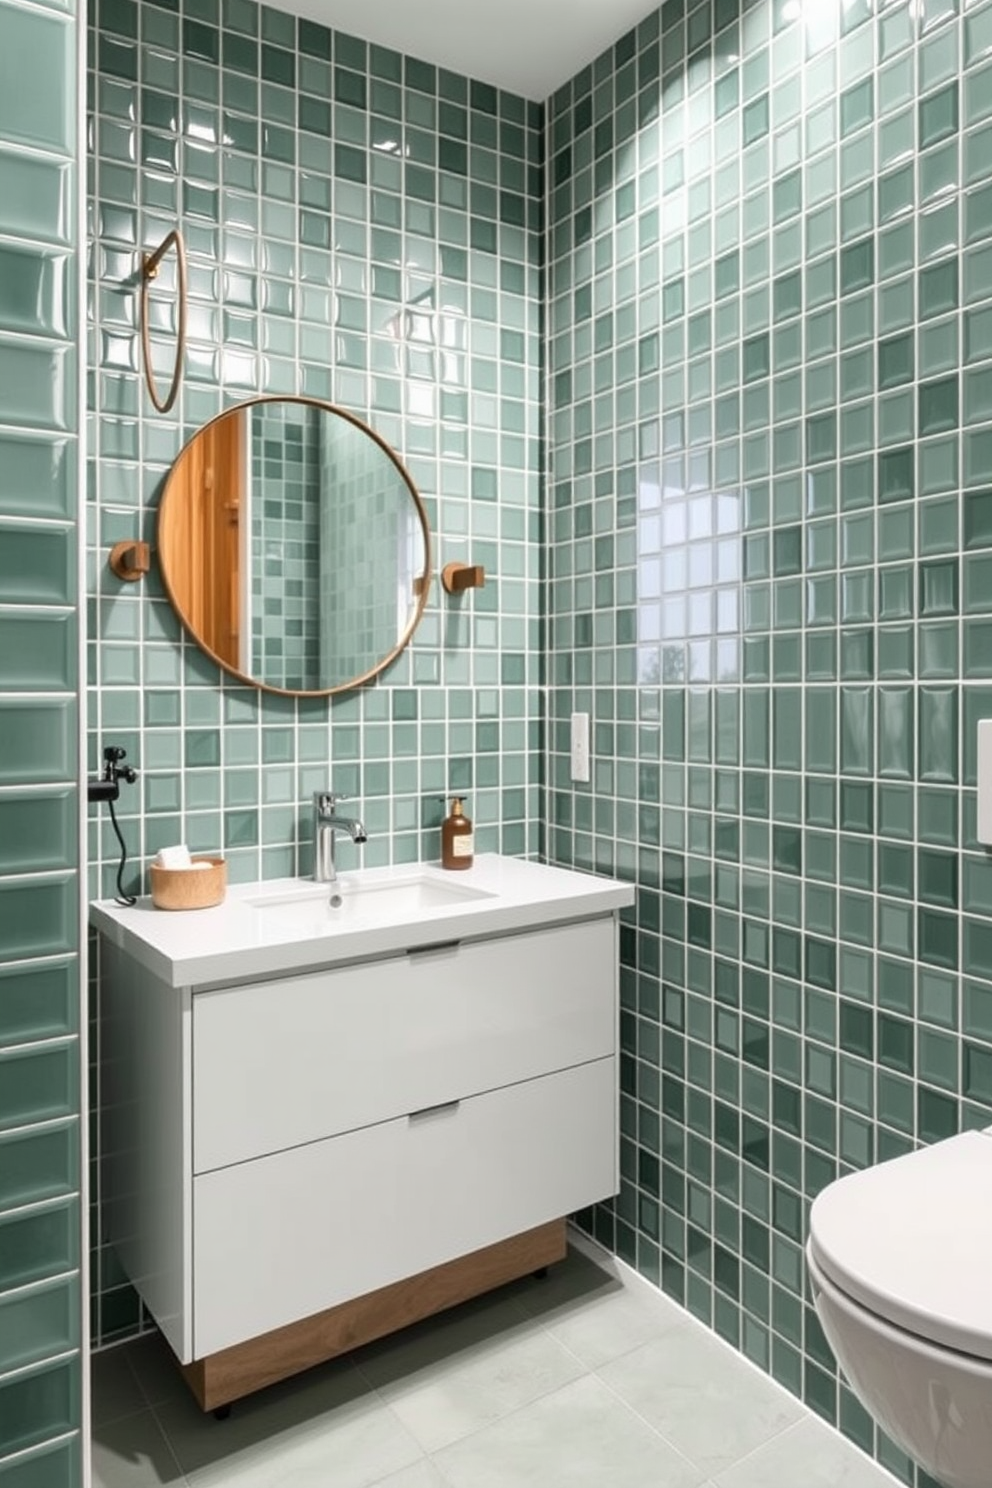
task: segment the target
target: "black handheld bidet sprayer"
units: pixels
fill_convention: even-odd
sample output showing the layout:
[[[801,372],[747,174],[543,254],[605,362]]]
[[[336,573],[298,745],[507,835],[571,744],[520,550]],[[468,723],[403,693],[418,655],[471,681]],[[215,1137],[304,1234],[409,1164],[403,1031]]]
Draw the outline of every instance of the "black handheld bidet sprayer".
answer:
[[[137,779],[137,772],[132,766],[121,763],[126,759],[126,750],[119,746],[109,746],[104,749],[104,768],[102,776],[88,781],[87,794],[89,803],[107,802],[113,828],[121,850],[117,874],[117,889],[116,902],[126,906],[133,906],[136,902],[136,897],[125,892],[123,885],[123,875],[127,860],[127,849],[116,816],[114,805],[120,794],[120,781],[133,785]]]

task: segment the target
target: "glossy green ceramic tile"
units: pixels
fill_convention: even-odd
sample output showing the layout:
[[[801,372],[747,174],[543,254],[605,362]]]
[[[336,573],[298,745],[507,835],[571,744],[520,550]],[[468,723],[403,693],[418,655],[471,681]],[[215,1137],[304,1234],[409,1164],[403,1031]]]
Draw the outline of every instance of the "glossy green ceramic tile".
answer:
[[[66,156],[72,156],[75,127],[75,28],[70,19],[43,13],[38,7],[0,6],[0,126],[0,138],[10,143],[59,151]]]
[[[61,431],[72,427],[75,415],[72,399],[76,375],[75,353],[68,345],[55,346],[0,340],[0,421],[21,428]]]
[[[0,697],[0,731],[4,739],[3,755],[0,759],[0,786],[32,784],[48,781],[66,781],[74,776],[76,769],[76,728],[77,710],[73,698],[27,700]]]
[[[81,1306],[78,1277],[51,1283],[42,1283],[8,1297],[0,1297],[0,1368],[5,1370],[19,1369],[78,1347],[81,1323]]]
[[[28,237],[51,243],[68,243],[72,235],[71,211],[73,202],[73,176],[71,163],[38,155],[20,154],[0,148],[0,231],[18,237]]]
[[[0,691],[30,692],[70,690],[74,684],[76,669],[74,616],[68,613],[49,612],[39,607],[7,610],[0,615]]]
[[[649,704],[665,722],[672,774],[661,781],[648,767],[653,735],[603,733],[608,764],[586,802],[555,742],[549,750],[549,846],[564,863],[634,865],[646,892],[655,872],[655,843],[691,865],[670,881],[691,888],[691,917],[676,896],[664,925],[666,987],[719,1013],[696,1018],[689,1060],[676,1071],[649,1049],[631,1049],[631,1091],[655,1090],[663,1118],[654,1141],[685,1193],[689,1141],[699,1144],[699,1199],[690,1229],[652,1228],[663,1285],[714,1321],[725,1286],[698,1258],[720,1246],[755,1270],[762,1285],[741,1295],[731,1337],[871,1449],[872,1427],[835,1383],[829,1350],[798,1324],[801,1272],[786,1281],[743,1223],[748,1187],[774,1164],[778,1233],[802,1235],[801,1193],[835,1175],[835,1157],[858,1166],[953,1132],[959,1120],[989,1119],[992,1103],[982,1044],[992,1042],[992,1011],[981,1022],[977,990],[971,1077],[957,1038],[959,910],[967,915],[962,960],[976,989],[992,976],[992,891],[975,866],[959,888],[957,848],[971,839],[975,724],[992,711],[988,680],[992,462],[990,138],[992,41],[984,10],[849,7],[840,39],[805,48],[798,23],[774,10],[775,53],[755,39],[772,35],[772,6],[758,2],[734,85],[701,79],[699,108],[681,90],[685,68],[674,53],[638,137],[650,158],[671,161],[668,189],[694,204],[686,218],[663,221],[658,265],[637,292],[635,238],[586,247],[585,209],[599,234],[636,200],[602,173],[579,203],[563,190],[551,198],[549,300],[565,313],[577,278],[590,320],[624,282],[650,332],[653,283],[669,286],[667,332],[649,361],[630,361],[624,376],[658,412],[658,448],[627,447],[643,490],[655,481],[686,508],[665,528],[650,504],[635,514],[660,577],[638,590],[638,639],[659,635],[630,706]],[[585,392],[610,387],[608,369],[586,367],[607,345],[551,339],[551,494],[555,512],[581,511],[623,468],[613,449],[594,467]],[[551,599],[551,706],[565,720],[593,675],[569,664],[566,618],[581,611],[585,646],[618,644],[599,664],[604,680],[619,657],[615,589],[602,575],[578,602],[583,535],[562,524],[550,541],[568,581]],[[722,530],[736,547],[738,593],[721,626],[711,570],[689,581],[688,520],[693,493],[743,486],[741,521]],[[744,1037],[735,1009],[750,995],[767,1018],[770,993],[746,979],[772,976],[774,1006],[806,1005],[798,1059],[778,1065],[773,1104],[752,1082],[761,1032]],[[596,1214],[596,1234],[630,1256],[649,1238],[640,1217],[667,1209],[678,1183],[660,1190],[649,1164],[631,1164],[619,1203]],[[549,127],[565,188],[578,180],[568,150],[580,94],[566,87],[551,101]],[[639,929],[624,952],[633,1003],[656,994],[657,954],[641,953]],[[815,998],[833,999],[838,986],[870,1010],[837,1031]],[[618,126],[610,96],[581,93],[588,130]],[[742,240],[741,259],[709,283],[693,276],[709,248],[720,264]],[[800,115],[802,128],[774,161],[763,136]],[[663,35],[683,36],[686,7],[672,0],[657,15]],[[641,809],[622,817],[612,793],[628,771]],[[838,1037],[852,1049],[834,1066],[821,1045]],[[746,1128],[773,1118],[776,1147]],[[773,1275],[784,1296],[774,1309],[760,1292]],[[881,1458],[905,1477],[910,1469],[880,1443]],[[875,1040],[870,1009],[877,1003],[888,1020]],[[721,1193],[717,1159],[731,1163],[730,1188]],[[718,683],[713,661],[724,645],[729,668]],[[600,59],[601,79],[619,65],[616,50]],[[713,1091],[713,1120],[692,1098]],[[651,45],[647,28],[628,39],[636,51]],[[708,715],[716,778],[707,778]],[[803,700],[803,729],[797,734],[793,692]],[[686,714],[681,690],[690,679],[696,691]],[[801,819],[801,843],[780,835]]]
[[[68,1116],[78,1109],[79,1093],[77,1048],[73,1040],[53,1047],[0,1052],[0,1072],[3,1076],[3,1088],[0,1094],[0,1129],[7,1130],[37,1122]]]
[[[76,989],[76,969],[72,959],[60,962],[45,962],[39,965],[20,965],[0,970],[0,1043],[10,1045],[73,1033],[78,1028],[78,1011],[74,1000]]]
[[[26,873],[49,869],[71,869],[78,861],[76,814],[77,797],[75,789],[67,786],[53,791],[50,787],[42,791],[22,792],[0,791],[0,874]]]
[[[0,515],[14,517],[69,518],[75,515],[76,490],[75,486],[76,466],[74,445],[66,438],[34,436],[4,429],[0,434]]]
[[[28,880],[0,880],[0,963],[31,956],[72,952],[77,949],[78,917],[75,895],[75,878],[64,875]]]
[[[73,534],[67,529],[32,529],[26,525],[2,524],[0,528],[0,603],[12,604],[27,603],[70,604],[74,602],[76,590],[75,557]],[[0,281],[4,271],[0,262]]]
[[[78,1358],[49,1366],[42,1365],[0,1382],[0,1452],[12,1454],[43,1443],[70,1430],[77,1421],[80,1364]],[[52,1463],[45,1460],[46,1471],[51,1471]]]
[[[0,1138],[0,1212],[78,1189],[79,1056],[74,1036],[17,1054],[17,1044],[57,1040],[78,1027],[76,791],[65,784],[76,776],[75,541],[77,463],[74,442],[78,373],[74,242],[76,233],[76,26],[71,6],[0,5],[0,237],[0,503],[0,536],[0,726],[3,736],[0,813],[4,820],[0,874],[58,866],[69,870],[60,878],[0,879],[0,938],[4,967],[0,977],[0,1125],[18,1127],[38,1119],[68,1117],[66,1126]],[[72,1363],[0,1389],[0,1475],[14,1483],[72,1483],[80,1472],[78,1442],[7,1464],[5,1454],[79,1427],[81,1410],[78,1357]],[[82,1317],[77,1281],[5,1297],[1,1370],[21,1367],[78,1349]],[[76,1265],[76,1241],[64,1202],[56,1210],[0,1224],[0,1271],[3,1287],[20,1286]],[[61,693],[35,701],[5,693]],[[21,959],[46,956],[39,966]]]
[[[0,1480],[5,1488],[74,1488],[81,1480],[82,1471],[80,1439],[74,1438],[67,1441],[62,1441],[54,1447],[43,1447],[20,1456],[5,1469],[0,1467]]]

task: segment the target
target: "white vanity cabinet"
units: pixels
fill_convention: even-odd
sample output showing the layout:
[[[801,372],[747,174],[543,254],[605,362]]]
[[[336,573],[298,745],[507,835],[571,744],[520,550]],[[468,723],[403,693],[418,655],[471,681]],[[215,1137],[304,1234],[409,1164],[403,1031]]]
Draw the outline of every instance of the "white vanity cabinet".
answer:
[[[379,957],[336,962],[288,975],[174,986],[119,936],[104,936],[101,953],[101,1034],[105,1127],[105,1209],[111,1241],[206,1409],[216,1407],[260,1385],[560,1258],[564,1250],[564,1217],[617,1191],[618,931],[614,910],[510,933],[459,936],[438,928],[438,939]]]

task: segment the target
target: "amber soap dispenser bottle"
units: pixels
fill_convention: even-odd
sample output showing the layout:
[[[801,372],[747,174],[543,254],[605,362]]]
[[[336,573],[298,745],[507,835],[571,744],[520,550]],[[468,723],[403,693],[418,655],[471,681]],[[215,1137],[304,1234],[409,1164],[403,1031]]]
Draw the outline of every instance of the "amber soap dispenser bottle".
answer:
[[[442,824],[442,867],[451,870],[461,870],[471,868],[474,856],[474,834],[471,820],[464,815],[462,798],[455,797],[452,802],[451,811]]]

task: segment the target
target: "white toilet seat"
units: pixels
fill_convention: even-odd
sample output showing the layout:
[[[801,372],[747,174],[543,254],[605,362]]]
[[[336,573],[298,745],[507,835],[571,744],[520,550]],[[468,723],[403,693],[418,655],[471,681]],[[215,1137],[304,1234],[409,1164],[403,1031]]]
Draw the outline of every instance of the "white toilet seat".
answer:
[[[812,1296],[824,1334],[853,1391],[883,1430],[946,1488],[992,1488],[992,1132],[971,1132],[841,1179],[822,1192],[813,1204],[807,1257]]]
[[[852,1304],[919,1340],[981,1360],[992,1361],[992,1132],[972,1131],[840,1180],[821,1193],[812,1205],[808,1253],[817,1271]]]

